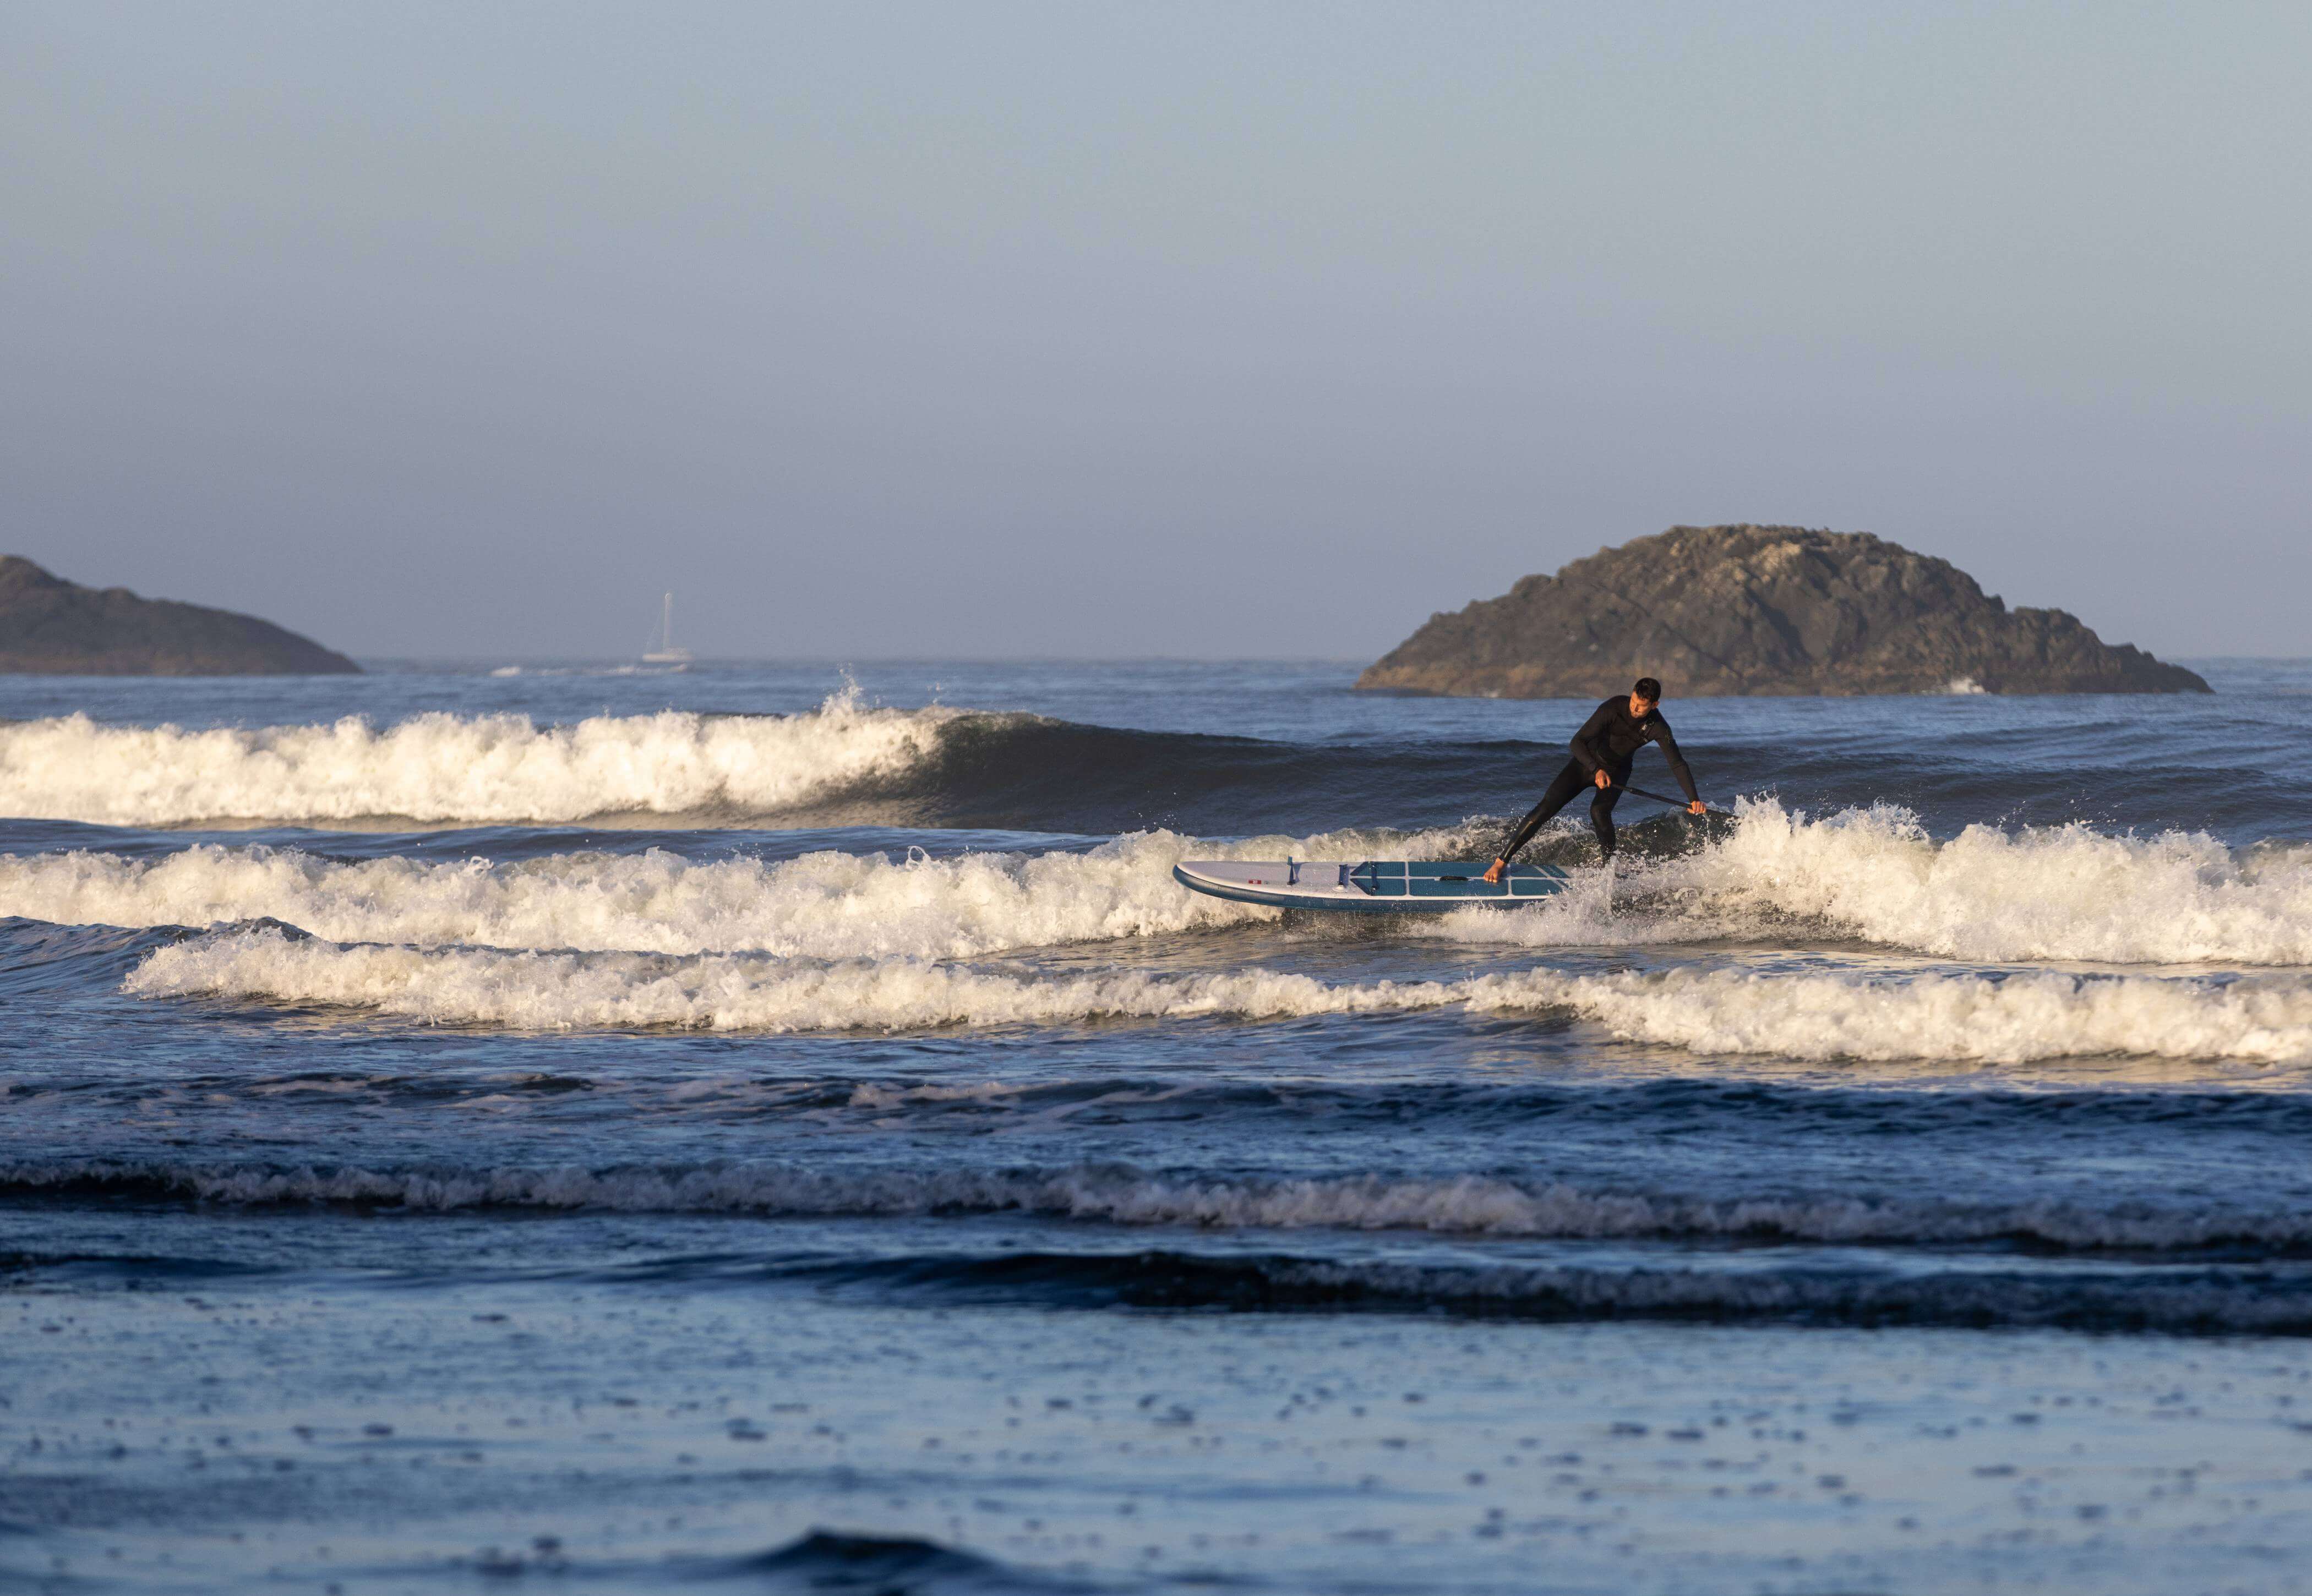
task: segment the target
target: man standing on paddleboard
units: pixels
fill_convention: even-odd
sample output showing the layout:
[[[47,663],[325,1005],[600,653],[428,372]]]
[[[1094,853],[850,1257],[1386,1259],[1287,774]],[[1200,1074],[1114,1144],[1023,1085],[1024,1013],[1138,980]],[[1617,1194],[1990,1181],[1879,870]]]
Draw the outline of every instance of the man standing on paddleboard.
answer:
[[[1689,803],[1688,812],[1698,816],[1707,812],[1666,720],[1659,713],[1661,685],[1651,676],[1639,679],[1628,696],[1606,699],[1570,741],[1572,756],[1558,773],[1541,799],[1524,816],[1482,879],[1497,884],[1508,864],[1535,833],[1586,787],[1595,787],[1589,813],[1607,864],[1611,862],[1617,842],[1611,814],[1630,776],[1634,754],[1648,741],[1658,743]]]

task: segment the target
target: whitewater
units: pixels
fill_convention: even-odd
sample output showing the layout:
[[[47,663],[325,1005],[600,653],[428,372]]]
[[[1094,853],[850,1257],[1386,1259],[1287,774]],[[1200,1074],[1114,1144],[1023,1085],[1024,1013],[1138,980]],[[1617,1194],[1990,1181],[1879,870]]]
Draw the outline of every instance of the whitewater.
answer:
[[[546,824],[619,815],[681,815],[701,822],[772,815],[834,793],[904,775],[935,756],[941,732],[960,712],[935,707],[906,711],[864,705],[855,691],[843,691],[809,711],[781,716],[686,713],[588,717],[568,725],[541,725],[526,714],[421,713],[381,727],[356,715],[327,724],[208,728],[103,725],[81,713],[0,726],[0,814],[109,824],[165,826],[222,820],[340,824],[366,820]]]
[[[1081,853],[987,851],[956,858],[823,851],[788,860],[726,859],[698,863],[658,849],[636,856],[581,851],[504,865],[478,858],[448,863],[399,859],[341,862],[298,850],[199,845],[152,860],[83,851],[0,859],[0,912],[58,922],[159,927],[274,918],[329,939],[655,952],[762,951],[791,955],[956,957],[1066,942],[1147,936],[1277,918],[1274,911],[1184,893],[1169,872],[1189,855],[1252,858],[1334,850],[1410,851],[1444,847],[1454,832],[1204,842],[1163,833],[1127,835]]]
[[[1344,859],[1480,856],[1496,833],[1492,822],[1406,832],[1375,830],[1217,841],[1160,832],[1127,834],[1081,851],[983,850],[956,857],[828,850],[790,859],[691,860],[658,848],[635,855],[579,850],[519,861],[337,860],[301,849],[198,844],[152,859],[88,850],[0,855],[0,913],[50,921],[144,927],[275,919],[332,940],[668,953],[757,951],[793,956],[957,958],[1080,941],[1149,937],[1278,919],[1275,911],[1183,893],[1169,872],[1183,858]],[[1744,802],[1730,833],[1686,854],[1626,868],[1609,903],[1597,880],[1554,903],[1517,911],[1472,911],[1435,922],[1429,934],[1466,941],[1546,946],[1786,938],[1795,926],[1958,960],[2296,965],[2312,964],[2312,845],[2229,849],[2203,834],[2107,835],[2080,826],[2007,831],[1977,825],[1937,842],[1909,811],[1883,805],[1813,818],[1766,799]]]
[[[2312,982],[2075,977],[2043,972],[1994,976],[1922,972],[1900,980],[1679,970],[1648,975],[1567,976],[1546,969],[1458,981],[1327,984],[1299,972],[1250,972],[1169,977],[1131,969],[1094,975],[1024,975],[913,960],[799,961],[765,957],[555,954],[342,946],[264,929],[211,936],[158,949],[127,979],[126,990],[143,996],[213,995],[372,1008],[434,1023],[546,1028],[652,1026],[774,1031],[1067,1023],[1108,1018],[1295,1017],[1465,1006],[1480,1011],[1563,1008],[1599,1022],[1616,1035],[1687,1048],[1813,1060],[1975,1060],[2019,1063],[2049,1057],[2127,1054],[2292,1063],[2312,1061]]]

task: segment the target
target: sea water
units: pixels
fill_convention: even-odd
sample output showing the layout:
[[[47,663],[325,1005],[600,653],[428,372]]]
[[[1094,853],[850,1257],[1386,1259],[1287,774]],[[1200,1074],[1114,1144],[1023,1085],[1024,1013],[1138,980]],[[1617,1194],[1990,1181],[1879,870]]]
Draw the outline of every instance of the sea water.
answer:
[[[1551,777],[1587,704],[1370,697],[1336,665],[405,666],[352,679],[0,682],[0,1587],[41,1591],[886,1590],[2285,1592],[2312,1580],[2312,665],[2202,661],[2215,697],[1703,701],[1666,705],[1705,792],[1734,817],[1702,823],[1628,798],[1621,871],[1609,882],[1575,810],[1535,845],[1577,882],[1549,904],[1396,924],[1296,916],[1189,894],[1169,874],[1180,858],[1479,858]]]

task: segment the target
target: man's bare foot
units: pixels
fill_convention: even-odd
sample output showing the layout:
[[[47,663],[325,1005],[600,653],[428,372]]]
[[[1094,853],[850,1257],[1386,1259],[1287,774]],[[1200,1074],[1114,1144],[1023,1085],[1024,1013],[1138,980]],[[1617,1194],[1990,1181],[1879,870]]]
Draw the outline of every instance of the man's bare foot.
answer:
[[[1497,858],[1481,878],[1486,884],[1496,885],[1500,883],[1506,862]]]

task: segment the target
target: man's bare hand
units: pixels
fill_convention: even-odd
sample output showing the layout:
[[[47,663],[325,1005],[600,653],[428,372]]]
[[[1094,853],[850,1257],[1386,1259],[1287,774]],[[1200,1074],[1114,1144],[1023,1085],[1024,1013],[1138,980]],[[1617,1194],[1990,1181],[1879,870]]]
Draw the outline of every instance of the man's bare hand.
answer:
[[[1481,878],[1486,884],[1499,885],[1506,861],[1497,858]]]
[[[1594,779],[1594,785],[1602,789],[1610,788],[1612,784],[1609,773],[1602,769],[1596,772]]]
[[[1696,799],[1688,804],[1688,813],[1697,816],[1704,815],[1707,812],[1707,808],[1703,801]]]

